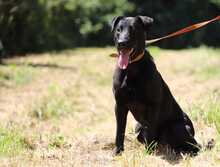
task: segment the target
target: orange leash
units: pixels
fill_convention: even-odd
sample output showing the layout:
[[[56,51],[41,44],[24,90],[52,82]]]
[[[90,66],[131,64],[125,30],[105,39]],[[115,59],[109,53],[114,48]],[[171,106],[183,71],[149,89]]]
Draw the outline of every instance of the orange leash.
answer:
[[[220,15],[210,20],[195,24],[188,27],[187,27],[175,32],[163,37],[150,40],[146,40],[146,44],[151,44],[164,39],[170,38],[176,36],[192,31],[200,28],[212,22],[220,20]]]

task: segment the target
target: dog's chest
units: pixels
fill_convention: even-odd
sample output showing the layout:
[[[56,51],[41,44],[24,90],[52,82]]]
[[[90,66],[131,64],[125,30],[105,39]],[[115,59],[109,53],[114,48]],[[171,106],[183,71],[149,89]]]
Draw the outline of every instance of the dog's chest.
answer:
[[[131,110],[145,110],[145,107],[149,101],[151,95],[149,93],[148,88],[148,84],[144,82],[138,80],[132,79],[134,80],[129,80],[129,78],[125,76],[123,80],[120,80],[122,81],[117,83],[119,83],[115,91],[116,100],[118,100],[118,102],[121,102],[125,104]]]
[[[147,93],[146,92],[146,88],[147,87],[143,88],[140,86],[132,86],[126,85],[128,86],[123,87],[119,90],[120,94],[119,96],[123,98],[122,100],[127,107],[130,111],[134,117],[137,121],[143,124],[145,124],[148,118],[149,111],[150,104],[151,103]]]
[[[124,75],[115,75],[113,88],[116,101],[117,105],[125,105],[131,112],[135,119],[143,124],[144,124],[149,121],[147,120],[150,118],[149,115],[153,116],[152,109],[153,107],[157,98],[154,98],[155,94],[155,91],[153,91],[155,88],[154,80],[150,80],[146,78],[143,77],[143,75],[136,75],[135,77],[129,78],[126,74]]]

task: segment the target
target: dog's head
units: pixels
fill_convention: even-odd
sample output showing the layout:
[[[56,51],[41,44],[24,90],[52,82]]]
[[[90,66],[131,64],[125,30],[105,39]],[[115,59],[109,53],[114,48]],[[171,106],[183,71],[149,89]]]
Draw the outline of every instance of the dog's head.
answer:
[[[118,56],[119,56],[118,60],[118,64],[119,68],[124,69],[126,69],[130,60],[131,62],[137,56],[143,52],[145,48],[145,39],[146,33],[149,27],[153,22],[153,19],[149,17],[145,16],[128,17],[118,16],[113,19],[111,23],[112,31],[114,34],[114,41],[118,51]]]

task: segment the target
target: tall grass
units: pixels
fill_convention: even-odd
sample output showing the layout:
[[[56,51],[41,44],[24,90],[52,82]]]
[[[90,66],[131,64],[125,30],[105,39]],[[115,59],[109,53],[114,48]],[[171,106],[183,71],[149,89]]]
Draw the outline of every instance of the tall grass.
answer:
[[[207,125],[214,124],[215,124],[216,127],[219,133],[220,133],[220,100],[219,102],[220,97],[220,93],[216,94],[213,94],[212,96],[205,100],[200,104],[195,105],[191,108],[191,112],[190,112],[193,119],[197,120],[199,119],[203,119]]]

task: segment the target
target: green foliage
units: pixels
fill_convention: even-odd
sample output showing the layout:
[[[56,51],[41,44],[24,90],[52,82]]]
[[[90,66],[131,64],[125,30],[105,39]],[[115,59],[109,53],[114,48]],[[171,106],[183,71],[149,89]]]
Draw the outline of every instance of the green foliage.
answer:
[[[211,2],[219,6],[220,6],[220,0],[211,0]]]
[[[177,1],[171,0],[167,2],[161,0],[147,1],[138,0],[134,1],[128,0],[37,0],[33,1],[27,0],[2,0],[0,3],[0,39],[3,44],[5,52],[9,54],[45,51],[46,50],[58,50],[66,48],[71,48],[77,46],[100,46],[112,44],[112,37],[110,32],[109,23],[114,16],[121,15],[149,15],[155,19],[154,25],[153,25],[148,34],[149,38],[161,36],[189,25],[193,23],[205,20],[213,17],[219,15],[220,5],[219,0],[202,0],[198,1],[192,0]],[[214,46],[219,46],[219,35],[220,23],[214,23],[207,27],[180,37],[170,39],[168,43],[166,40],[157,44],[162,47],[183,48],[183,47],[198,46],[203,43]]]
[[[26,147],[25,142],[24,144],[24,139],[21,134],[20,134],[18,130],[14,129],[10,129],[2,128],[1,126],[0,131],[0,155],[3,156],[15,156],[17,154],[22,152]]]
[[[94,45],[102,45],[95,38],[101,35],[105,35],[108,30],[109,32],[108,25],[109,20],[116,15],[122,15],[127,11],[132,10],[132,5],[124,0],[110,0],[106,1],[102,0],[70,0],[66,1],[56,0],[38,0],[34,1],[24,0],[5,0],[0,3],[0,41],[2,39],[5,50],[9,53],[19,53],[32,51],[40,51],[53,49],[57,50],[65,48],[83,45],[90,43]]]
[[[131,13],[134,15],[140,14],[141,15],[146,15],[150,16],[154,18],[154,23],[150,30],[148,34],[149,38],[158,37],[163,36],[169,33],[173,32],[197,22],[204,21],[215,17],[219,15],[220,7],[217,3],[219,0],[189,0],[177,1],[173,0],[165,1],[161,0],[147,1],[137,0],[133,3],[135,3],[135,10]],[[168,40],[164,40],[156,44],[162,47],[167,48],[182,48],[198,46],[204,43],[208,45],[219,46],[218,42],[220,37],[218,30],[220,27],[219,21],[206,27],[196,31],[177,37]],[[216,3],[211,3],[215,1]],[[133,2],[132,0],[128,1]]]

